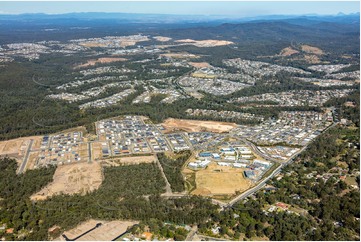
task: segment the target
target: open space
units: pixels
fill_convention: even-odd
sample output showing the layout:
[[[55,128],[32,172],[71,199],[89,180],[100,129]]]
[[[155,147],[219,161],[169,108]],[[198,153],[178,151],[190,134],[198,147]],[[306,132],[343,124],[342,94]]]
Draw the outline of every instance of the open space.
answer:
[[[56,195],[61,193],[66,194],[83,194],[96,190],[101,185],[102,179],[102,172],[101,167],[99,163],[79,163],[77,164],[72,164],[60,166],[56,169],[53,179],[53,181],[37,193],[31,196],[31,200],[44,200],[51,196]]]
[[[80,68],[84,67],[91,66],[98,64],[110,63],[115,62],[124,61],[128,60],[124,58],[108,57],[105,57],[101,58],[88,60],[86,63],[79,65],[78,65],[74,68]]]
[[[19,156],[24,154],[24,150],[25,151],[30,142],[30,140],[34,140],[33,146],[38,145],[41,140],[42,136],[33,136],[31,137],[19,138],[6,141],[1,141],[0,144],[0,156],[3,156],[7,155],[15,158]]]
[[[319,48],[308,45],[302,45],[301,47],[302,51],[307,52],[305,53],[320,55],[324,54],[324,52]]]
[[[202,121],[194,120],[178,119],[168,118],[170,119],[166,119],[162,124],[166,129],[166,133],[167,131],[169,132],[179,130],[184,130],[188,132],[214,132],[218,133],[227,132],[236,127],[238,126],[234,123],[221,122],[213,121]]]
[[[92,219],[82,223],[76,227],[70,230],[63,233],[67,238],[72,239],[76,238],[84,233],[86,234],[75,240],[78,241],[110,241],[116,238],[120,235],[126,232],[128,228],[139,222],[133,221],[122,221],[118,220],[112,221],[108,221],[94,220]],[[61,241],[65,241],[65,237],[61,236],[54,240]],[[88,233],[85,233],[94,228],[98,224],[102,224],[98,227]]]
[[[197,188],[191,194],[197,195],[210,196],[214,195],[229,194],[233,194],[237,191],[242,192],[246,190],[251,187],[252,183],[244,177],[243,173],[244,169],[228,167],[220,166],[216,164],[212,163],[204,170],[197,171],[195,175],[196,185]]]
[[[279,55],[284,56],[291,56],[291,55],[299,53],[300,52],[296,50],[291,47],[287,47],[283,49],[282,49]]]
[[[207,47],[222,46],[227,45],[234,44],[234,43],[230,41],[220,40],[200,40],[186,39],[182,39],[180,40],[174,41],[180,43],[184,43],[192,45],[199,47]]]
[[[150,155],[148,156],[129,156],[116,158],[104,160],[105,163],[111,165],[118,166],[123,164],[130,165],[138,164],[143,163],[152,163],[156,161],[156,156],[154,155]]]

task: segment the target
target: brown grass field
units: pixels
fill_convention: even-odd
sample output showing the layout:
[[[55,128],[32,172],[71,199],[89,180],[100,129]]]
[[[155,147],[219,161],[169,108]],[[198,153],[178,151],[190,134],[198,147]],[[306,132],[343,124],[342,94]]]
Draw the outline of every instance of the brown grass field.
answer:
[[[229,194],[233,194],[237,191],[242,192],[246,190],[251,187],[252,183],[244,177],[243,173],[244,169],[228,167],[220,166],[212,162],[207,168],[203,170],[197,171],[195,175],[196,186],[197,188],[191,194],[197,195],[210,196],[214,195]]]
[[[312,64],[316,64],[321,62],[319,57],[316,55],[304,55],[304,59],[309,63]]]
[[[109,63],[122,61],[126,61],[128,59],[123,58],[109,57],[105,58],[105,57],[101,58],[88,60],[86,63],[79,65],[75,66],[75,68],[79,68],[91,66],[95,65],[99,63],[103,64],[104,63]]]
[[[166,128],[166,132],[171,132],[177,130],[184,130],[188,132],[205,132],[203,131],[220,133],[229,131],[237,126],[235,123],[220,122],[214,121],[208,121],[192,120],[180,119],[168,118],[161,124]]]
[[[302,45],[301,47],[302,51],[307,52],[305,53],[320,55],[324,54],[324,52],[319,48],[307,45]]]
[[[81,157],[81,161],[88,161],[89,158],[88,145],[87,143],[81,143],[78,148],[79,156]]]
[[[110,221],[106,221],[90,219],[90,220],[84,222],[80,224],[76,227],[63,233],[70,239],[75,238],[91,229],[95,227],[97,223],[103,224],[99,227],[79,238],[77,241],[110,241],[114,239],[123,233],[127,231],[128,227],[130,227],[140,222],[134,221],[122,221],[118,220]],[[65,241],[65,239],[61,236],[55,239],[57,241]]]
[[[51,196],[56,195],[61,193],[66,194],[84,194],[91,191],[96,190],[101,185],[102,179],[102,172],[101,167],[99,163],[94,162],[92,163],[80,163],[58,166],[56,170],[53,178],[53,182],[50,183],[40,191],[29,198],[32,200],[44,200]]]
[[[287,47],[283,49],[282,49],[279,55],[282,56],[291,56],[291,55],[299,53],[300,52],[296,50],[291,47]]]
[[[162,41],[160,42],[164,41],[168,41],[173,39],[169,37],[159,36],[154,36],[153,38],[157,40],[158,41]]]
[[[196,68],[210,67],[210,64],[206,62],[189,62],[190,65]]]

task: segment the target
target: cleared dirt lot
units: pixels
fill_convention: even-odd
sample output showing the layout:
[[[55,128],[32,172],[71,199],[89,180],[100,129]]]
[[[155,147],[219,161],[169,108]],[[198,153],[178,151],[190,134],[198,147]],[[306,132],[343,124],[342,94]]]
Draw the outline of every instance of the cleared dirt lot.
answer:
[[[26,149],[29,144],[31,139],[35,140],[34,141],[32,149],[35,145],[40,147],[40,143],[42,139],[42,136],[30,136],[32,137],[27,137],[14,139],[0,142],[0,156],[4,156],[7,155],[11,156],[12,155],[16,156],[23,155],[23,152],[27,150]]]
[[[196,120],[176,119],[170,118],[165,120],[162,124],[165,128],[167,133],[168,132],[169,132],[177,130],[184,130],[188,132],[214,132],[218,133],[227,132],[236,127],[238,126],[234,123],[221,122],[213,121],[204,121]]]
[[[114,239],[123,233],[127,231],[128,227],[130,227],[140,222],[134,221],[119,221],[121,220],[109,221],[95,220],[91,219],[78,225],[77,227],[63,233],[65,235],[70,239],[73,239],[93,228],[99,223],[101,223],[101,226],[93,230],[76,240],[77,241],[110,241]],[[57,241],[64,241],[66,240],[61,236],[55,239]]]
[[[58,166],[56,170],[53,178],[53,182],[49,184],[40,191],[29,198],[32,200],[44,200],[48,197],[61,193],[66,194],[84,194],[91,191],[96,190],[101,185],[102,181],[102,172],[101,167],[99,163],[94,162],[92,163],[81,163]]]
[[[191,64],[192,66],[197,68],[210,67],[210,64],[206,62],[189,62],[190,66]]]
[[[182,59],[187,58],[199,58],[199,56],[192,54],[184,52],[180,53],[167,53],[161,54],[159,55],[163,57],[174,58]]]
[[[279,55],[284,56],[291,56],[291,55],[299,53],[300,52],[296,50],[291,47],[287,47],[287,48],[282,49]]]
[[[230,41],[218,40],[199,40],[187,39],[184,39],[180,40],[174,41],[180,43],[185,43],[197,46],[198,47],[207,47],[222,46],[227,45],[234,44],[234,43]]]
[[[29,155],[29,156],[26,166],[24,170],[26,170],[24,171],[32,169],[36,168],[34,167],[36,164],[37,159],[38,161],[39,153],[41,153],[37,151],[35,152],[31,152]]]
[[[219,166],[215,163],[212,163],[204,170],[197,171],[195,175],[196,186],[197,188],[191,194],[207,196],[226,194],[233,194],[237,191],[243,192],[244,191],[251,187],[252,183],[244,177],[243,173],[244,169],[228,167],[223,166]]]
[[[107,58],[103,57],[105,58],[101,58],[89,60],[85,63],[80,65],[78,65],[74,68],[80,68],[84,67],[91,66],[95,65],[99,63],[108,63],[115,62],[124,61],[128,60],[124,58],[119,58],[111,57]]]
[[[159,36],[154,36],[153,38],[157,40],[158,41],[168,41],[173,39],[169,37]]]
[[[102,143],[105,143],[103,142],[93,142],[92,144],[91,142],[92,158],[93,160],[97,160],[102,159],[103,155],[102,154]]]
[[[316,64],[321,62],[318,56],[316,55],[304,55],[304,58],[307,62],[312,64]]]
[[[116,166],[118,166],[122,164],[131,165],[145,163],[153,163],[157,159],[155,155],[152,155],[148,156],[140,156],[122,157],[104,160],[105,163],[109,165]]]
[[[320,55],[324,54],[324,52],[319,48],[307,45],[302,45],[301,47],[302,51],[307,52],[305,53]]]

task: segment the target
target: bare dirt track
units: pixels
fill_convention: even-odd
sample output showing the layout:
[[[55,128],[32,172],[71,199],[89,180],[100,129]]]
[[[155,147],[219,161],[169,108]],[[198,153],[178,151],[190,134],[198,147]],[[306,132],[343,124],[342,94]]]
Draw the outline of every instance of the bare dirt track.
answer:
[[[110,241],[116,238],[121,234],[127,231],[128,227],[130,227],[139,222],[135,221],[122,221],[118,220],[112,221],[104,221],[91,219],[82,223],[76,227],[72,229],[65,232],[64,233],[69,239],[73,239],[88,231],[93,228],[99,223],[102,225],[77,239],[77,241]],[[64,239],[62,235],[54,240],[59,241],[65,241],[65,237]]]
[[[220,166],[212,162],[206,169],[202,170],[196,172],[196,189],[191,194],[207,196],[225,194],[233,194],[237,191],[243,192],[252,186],[251,182],[243,176],[243,169],[237,168],[228,167]]]
[[[99,163],[94,162],[92,163],[81,163],[58,166],[56,170],[53,178],[53,182],[50,183],[40,191],[29,198],[32,200],[44,200],[51,196],[56,195],[61,193],[66,194],[84,194],[98,189],[101,184],[102,180],[102,172],[101,167]]]
[[[202,121],[196,120],[176,119],[170,118],[165,120],[162,124],[165,128],[167,133],[168,132],[169,132],[177,130],[184,130],[188,132],[214,132],[218,133],[227,132],[236,127],[238,126],[234,123],[221,122],[213,121]]]

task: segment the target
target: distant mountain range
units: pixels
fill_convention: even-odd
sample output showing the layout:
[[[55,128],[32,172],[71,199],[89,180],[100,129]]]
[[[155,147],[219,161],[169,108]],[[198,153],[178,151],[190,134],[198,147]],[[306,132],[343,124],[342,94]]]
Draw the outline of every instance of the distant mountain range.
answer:
[[[293,42],[314,44],[330,50],[358,53],[360,37],[360,13],[346,15],[341,13],[334,15],[317,15],[313,14],[300,16],[290,15],[272,15],[242,18],[219,16],[148,14],[104,13],[69,13],[67,14],[24,14],[16,15],[0,14],[0,44],[47,40],[56,40],[65,41],[70,39],[96,37],[111,35],[126,35],[140,33],[154,35],[162,35],[176,39],[219,39],[230,40],[236,43],[251,46],[255,43],[270,46],[280,42],[287,44]]]
[[[213,23],[228,22],[230,23],[256,21],[273,20],[280,20],[298,18],[303,18],[312,20],[329,21],[352,21],[360,18],[359,12],[347,15],[342,13],[335,15],[319,15],[315,14],[299,15],[266,15],[250,17],[244,17],[216,15],[182,15],[160,14],[147,14],[125,13],[115,13],[93,12],[85,12],[83,13],[50,14],[38,13],[14,14],[0,14],[0,20],[31,21],[37,20],[39,21],[44,20],[67,19],[91,21],[94,20],[115,20],[136,23],[159,23],[163,24],[168,23],[200,23],[198,22],[207,23],[205,22]]]

